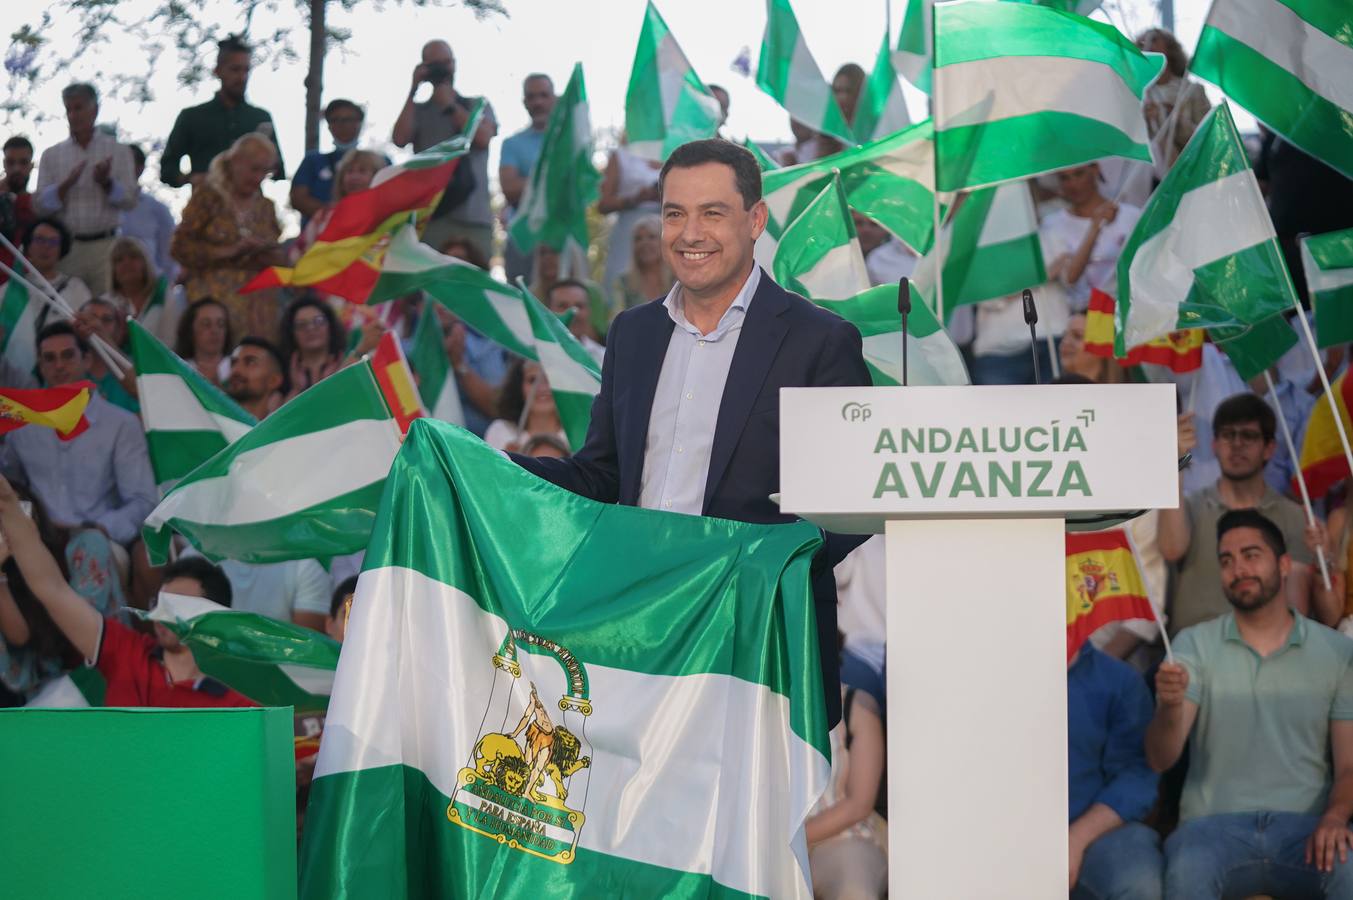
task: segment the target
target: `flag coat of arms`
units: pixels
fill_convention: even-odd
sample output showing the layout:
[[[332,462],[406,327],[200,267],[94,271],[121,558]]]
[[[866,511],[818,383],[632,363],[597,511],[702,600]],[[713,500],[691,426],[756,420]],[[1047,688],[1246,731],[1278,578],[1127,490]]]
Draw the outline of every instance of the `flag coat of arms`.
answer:
[[[1066,533],[1067,643],[1067,660],[1071,660],[1094,632],[1110,622],[1130,620],[1154,621],[1156,618],[1129,534],[1121,528],[1102,531]]]
[[[819,532],[808,523],[762,526],[597,503],[536,479],[457,427],[426,418],[415,422],[392,469],[348,624],[306,818],[300,895],[307,900],[368,897],[811,897],[802,824],[827,782],[828,749],[809,574]]]
[[[1148,364],[1164,366],[1176,373],[1184,373],[1196,370],[1202,365],[1204,344],[1206,340],[1205,330],[1200,328],[1173,331],[1142,344],[1129,348],[1126,356],[1119,361],[1122,366]],[[1085,348],[1091,354],[1106,358],[1114,358],[1114,322],[1115,300],[1110,294],[1096,288],[1091,293],[1086,315]]]

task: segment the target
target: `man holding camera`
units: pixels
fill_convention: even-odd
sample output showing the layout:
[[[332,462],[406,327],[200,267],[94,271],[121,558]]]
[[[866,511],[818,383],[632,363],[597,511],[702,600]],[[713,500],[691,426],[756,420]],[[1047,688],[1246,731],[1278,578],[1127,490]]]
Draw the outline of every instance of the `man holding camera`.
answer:
[[[477,98],[460,95],[454,87],[455,59],[446,41],[435,40],[423,45],[421,57],[423,61],[414,68],[410,92],[393,128],[392,141],[399,147],[412,145],[413,152],[419,152],[459,134],[464,129]],[[492,255],[492,221],[488,172],[488,146],[497,132],[497,123],[491,106],[486,104],[482,120],[471,141],[471,149],[465,161],[459,166],[429,224],[423,240],[438,250],[452,237],[468,239],[489,259]],[[423,82],[431,84],[432,91],[428,100],[419,103],[413,100]]]

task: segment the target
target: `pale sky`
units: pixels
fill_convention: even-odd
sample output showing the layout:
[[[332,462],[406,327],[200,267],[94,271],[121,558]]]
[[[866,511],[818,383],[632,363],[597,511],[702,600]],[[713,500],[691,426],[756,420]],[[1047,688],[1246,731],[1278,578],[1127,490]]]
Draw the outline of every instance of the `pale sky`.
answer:
[[[385,146],[424,41],[436,37],[447,39],[457,56],[456,88],[470,95],[486,95],[497,113],[502,137],[526,126],[528,120],[519,100],[521,79],[534,70],[550,74],[561,91],[575,60],[583,63],[594,128],[618,132],[623,125],[624,99],[645,4],[643,0],[504,0],[511,15],[478,21],[466,9],[384,3],[382,11],[370,0],[362,0],[350,14],[331,4],[331,24],[353,30],[343,49],[330,52],[326,65],[324,100],[346,96],[367,108],[364,144]],[[765,20],[764,0],[658,0],[658,8],[702,79],[724,85],[732,95],[728,133],[767,142],[789,140],[788,118],[775,102],[730,66],[743,48],[750,48],[753,70]],[[827,77],[847,60],[871,68],[885,24],[889,0],[795,0],[794,7],[810,48]],[[143,52],[133,39],[81,53],[71,66],[39,87],[34,99],[53,115],[41,125],[16,117],[5,125],[6,133],[26,133],[40,151],[67,136],[59,99],[60,88],[74,79],[106,85],[112,73],[132,71]],[[120,138],[148,142],[165,139],[179,108],[208,100],[215,88],[214,80],[189,93],[176,85],[177,63],[168,52],[152,85],[156,100],[142,107],[110,99],[102,105],[101,120],[117,124]],[[273,113],[288,170],[293,172],[303,154],[305,60],[276,67],[256,66],[247,99]],[[1157,23],[1153,0],[1109,0],[1108,8],[1095,14],[1132,33]],[[1208,8],[1208,0],[1176,0],[1176,32],[1187,50],[1192,50]],[[283,12],[256,18],[255,33],[263,33],[299,17],[294,4],[282,3]],[[907,0],[891,0],[894,41]],[[909,93],[914,118],[924,117],[923,97]],[[284,208],[286,186],[272,185],[268,192]],[[306,32],[299,28],[294,45],[302,55],[306,49]],[[151,6],[150,0],[122,0],[121,7]],[[1240,128],[1253,128],[1253,120],[1237,109]],[[321,126],[323,150],[329,148],[327,131]],[[239,24],[222,15],[218,22],[229,27]],[[490,170],[496,174],[496,142]],[[29,19],[41,15],[36,3]]]

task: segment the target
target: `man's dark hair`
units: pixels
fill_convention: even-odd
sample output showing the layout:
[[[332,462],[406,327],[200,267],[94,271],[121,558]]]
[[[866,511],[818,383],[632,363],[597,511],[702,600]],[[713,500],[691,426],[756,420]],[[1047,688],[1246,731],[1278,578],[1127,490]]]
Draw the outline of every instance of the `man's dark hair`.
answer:
[[[532,80],[544,80],[548,82],[553,90],[554,84],[552,78],[547,74],[539,72],[534,72],[527,75],[523,80],[523,87]]]
[[[12,136],[3,143],[3,151],[7,151],[14,148],[27,149],[31,155],[34,153],[34,148],[30,140],[23,136]]]
[[[560,280],[552,284],[546,292],[545,302],[548,304],[557,290],[565,288],[577,288],[581,290],[590,297],[590,293],[587,287],[581,280],[570,278]]]
[[[1087,385],[1096,384],[1093,380],[1083,375],[1075,373],[1064,373],[1048,382],[1054,385]]]
[[[350,576],[338,585],[332,596],[329,613],[329,618],[337,618],[342,607],[344,600],[355,591],[359,576]]]
[[[264,350],[272,360],[280,373],[286,378],[288,371],[288,367],[278,347],[265,338],[254,336],[244,336],[238,343],[235,349],[243,347],[254,347]]]
[[[186,556],[168,564],[163,571],[162,582],[167,582],[176,578],[190,578],[195,580],[201,585],[205,599],[226,607],[232,607],[233,592],[231,584],[223,569],[204,558],[197,556]]]
[[[67,335],[72,337],[82,355],[88,355],[91,351],[89,344],[75,329],[69,321],[63,320],[49,323],[38,331],[35,341],[35,348],[40,353],[40,349],[44,341],[56,336]]]
[[[1219,549],[1224,535],[1230,531],[1239,528],[1251,528],[1259,531],[1266,545],[1279,557],[1287,553],[1286,541],[1281,531],[1273,521],[1253,508],[1227,510],[1219,519],[1217,525],[1217,544]]]
[[[1257,422],[1266,444],[1274,440],[1276,431],[1276,419],[1273,409],[1260,397],[1252,393],[1240,393],[1227,398],[1217,407],[1213,417],[1212,425],[1213,437],[1217,436],[1223,428]]]
[[[98,106],[98,94],[96,89],[92,84],[85,82],[77,82],[69,85],[62,89],[61,96],[63,103],[75,96],[82,95],[94,106]]]
[[[21,248],[25,255],[28,254],[36,232],[40,226],[46,226],[56,231],[60,239],[60,257],[64,257],[69,253],[72,243],[71,233],[64,223],[57,219],[48,217],[43,217],[33,222],[25,233],[21,243]]]
[[[340,98],[336,98],[328,103],[325,108],[323,113],[326,120],[330,118],[336,113],[346,110],[350,110],[356,112],[360,117],[364,119],[364,109],[353,101]]]
[[[709,163],[716,163],[730,167],[733,171],[738,192],[743,197],[744,209],[749,210],[762,198],[762,182],[760,166],[750,151],[729,141],[717,138],[689,142],[678,147],[674,150],[662,167],[659,179],[659,193],[663,189],[667,175],[673,168],[691,168]]]
[[[132,143],[127,145],[133,157],[134,167],[144,167],[146,160],[146,156],[144,150],[137,144]]]
[[[239,53],[247,53],[251,54],[253,49],[244,39],[242,35],[230,34],[218,42],[217,46],[218,54],[218,60],[222,57],[230,54]]]

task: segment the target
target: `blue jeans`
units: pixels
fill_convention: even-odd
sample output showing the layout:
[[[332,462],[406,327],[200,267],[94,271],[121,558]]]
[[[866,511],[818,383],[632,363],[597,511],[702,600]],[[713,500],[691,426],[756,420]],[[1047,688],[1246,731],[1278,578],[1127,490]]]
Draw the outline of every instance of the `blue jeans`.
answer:
[[[1162,896],[1162,861],[1159,838],[1154,830],[1139,822],[1130,822],[1103,835],[1086,849],[1077,883],[1070,895],[1071,900],[1159,900]]]
[[[1011,355],[983,355],[971,357],[970,375],[973,385],[1005,385],[1034,384],[1034,371],[1031,353],[1027,349]],[[1050,356],[1046,340],[1039,340],[1038,347],[1040,373],[1044,384],[1053,378]]]
[[[1305,844],[1317,826],[1318,816],[1292,813],[1259,812],[1207,816],[1183,822],[1165,842],[1166,871],[1165,888],[1166,900],[1224,900],[1262,894],[1293,900],[1328,898],[1332,900],[1353,900],[1353,863],[1336,864],[1332,873],[1323,873],[1305,862]]]

